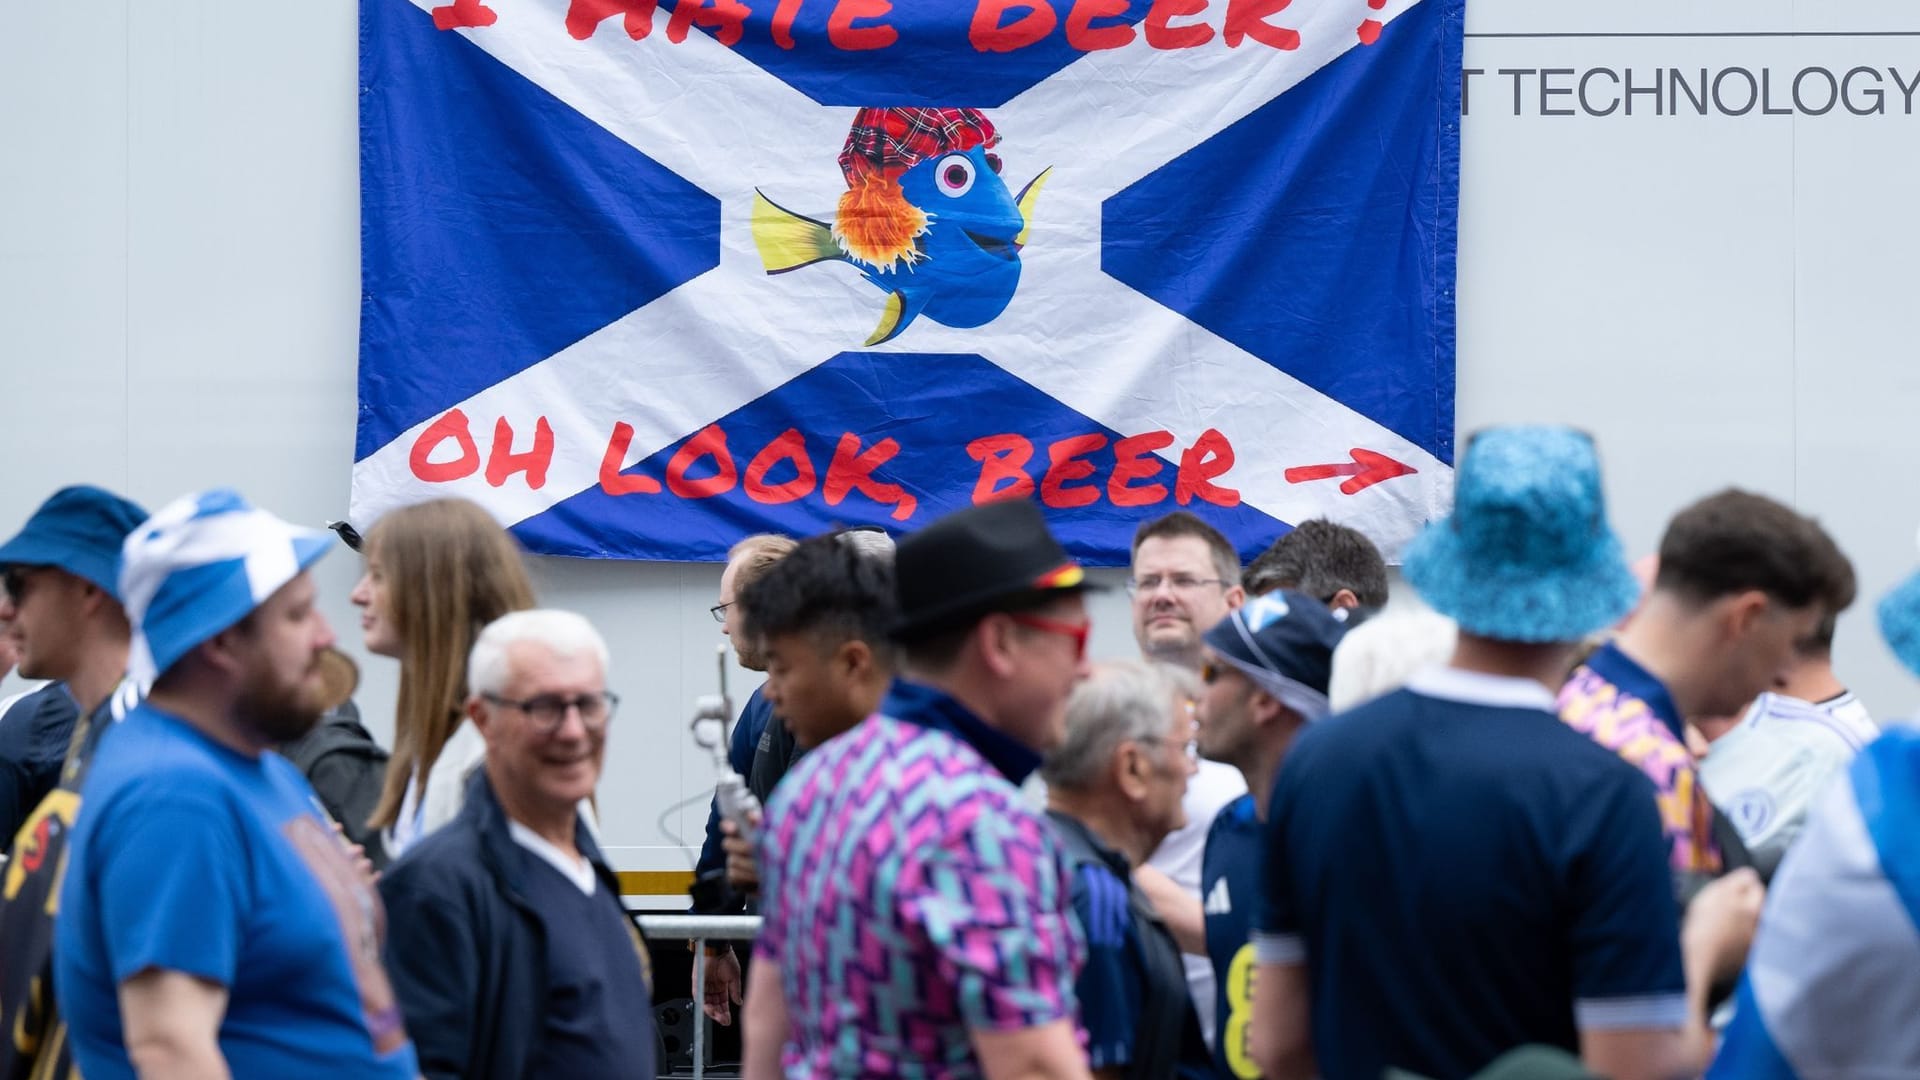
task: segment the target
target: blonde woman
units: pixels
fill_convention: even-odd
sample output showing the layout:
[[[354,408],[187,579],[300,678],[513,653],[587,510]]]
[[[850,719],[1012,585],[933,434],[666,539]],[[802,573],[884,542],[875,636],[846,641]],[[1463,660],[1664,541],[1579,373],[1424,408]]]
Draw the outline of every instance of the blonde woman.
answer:
[[[396,859],[417,840],[454,818],[463,802],[466,779],[484,756],[484,743],[462,712],[468,694],[466,661],[479,629],[506,613],[534,608],[534,594],[517,543],[483,508],[463,499],[442,499],[395,510],[379,520],[365,539],[366,571],[350,597],[361,610],[364,645],[372,653],[400,660],[401,674],[395,716],[393,749],[380,799],[368,823],[381,831],[388,857]]]

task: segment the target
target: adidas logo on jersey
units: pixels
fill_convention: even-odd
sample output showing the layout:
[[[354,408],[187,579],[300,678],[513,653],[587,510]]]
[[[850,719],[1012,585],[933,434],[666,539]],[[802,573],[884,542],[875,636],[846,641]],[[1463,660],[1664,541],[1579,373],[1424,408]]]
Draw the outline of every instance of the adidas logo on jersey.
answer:
[[[1217,881],[1214,887],[1208,894],[1205,900],[1203,911],[1205,915],[1228,914],[1232,913],[1232,904],[1227,881],[1224,877]]]

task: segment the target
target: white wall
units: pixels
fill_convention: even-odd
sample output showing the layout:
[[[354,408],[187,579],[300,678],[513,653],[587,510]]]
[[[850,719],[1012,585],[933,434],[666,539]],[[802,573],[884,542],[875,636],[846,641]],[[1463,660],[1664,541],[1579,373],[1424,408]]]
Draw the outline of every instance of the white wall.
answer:
[[[317,524],[345,510],[354,431],[357,282],[356,5],[112,1],[90,5],[9,3],[0,41],[0,297],[0,532],[11,533],[43,496],[64,483],[91,480],[154,505],[193,488],[231,483],[289,519]],[[1459,420],[1462,430],[1501,420],[1562,420],[1593,430],[1606,453],[1616,522],[1634,552],[1650,550],[1667,515],[1686,500],[1736,481],[1820,514],[1855,557],[1869,602],[1914,564],[1920,505],[1904,469],[1920,457],[1920,386],[1910,253],[1920,249],[1911,178],[1920,174],[1920,117],[1882,116],[1572,116],[1514,115],[1509,84],[1480,77],[1465,128],[1460,256]],[[684,869],[688,863],[655,829],[660,810],[711,785],[707,765],[684,735],[692,697],[711,690],[715,567],[535,561],[544,601],[585,611],[609,634],[617,660],[613,683],[631,702],[617,724],[604,807],[615,857],[624,869]],[[1792,73],[1809,64],[1894,66],[1920,79],[1920,37],[1603,38],[1472,38],[1468,68],[1743,67]],[[1681,7],[1642,1],[1601,6],[1472,0],[1469,32],[1920,29],[1920,17],[1899,2],[1707,0]],[[1864,605],[1841,624],[1840,667],[1882,714],[1911,711],[1916,686],[1885,654]],[[328,615],[357,655],[357,615],[346,602],[358,561],[342,550],[319,569]],[[394,665],[366,661],[362,703],[377,730],[389,725]],[[1099,601],[1096,653],[1130,651],[1123,595]],[[698,804],[667,821],[682,836],[696,836],[705,810]]]

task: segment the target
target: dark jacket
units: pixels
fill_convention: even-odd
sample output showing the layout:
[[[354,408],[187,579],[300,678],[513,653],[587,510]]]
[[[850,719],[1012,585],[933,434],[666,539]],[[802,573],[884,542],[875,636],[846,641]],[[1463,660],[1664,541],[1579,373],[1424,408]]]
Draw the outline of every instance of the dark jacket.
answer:
[[[367,823],[379,801],[389,755],[361,725],[357,707],[350,700],[325,716],[311,732],[281,747],[281,753],[306,776],[327,813],[338,823],[349,840],[361,846],[377,870],[384,870],[387,860],[386,846],[379,841],[379,830]]]
[[[53,683],[19,697],[0,717],[0,849],[10,845],[23,823],[58,784],[78,715],[78,707],[62,683]]]
[[[546,932],[537,911],[525,900],[518,849],[483,768],[470,778],[465,804],[455,819],[411,848],[379,881],[387,913],[387,965],[424,1077],[520,1079],[538,1052],[547,998]],[[576,824],[576,844],[613,896],[620,896],[619,885],[584,825]]]

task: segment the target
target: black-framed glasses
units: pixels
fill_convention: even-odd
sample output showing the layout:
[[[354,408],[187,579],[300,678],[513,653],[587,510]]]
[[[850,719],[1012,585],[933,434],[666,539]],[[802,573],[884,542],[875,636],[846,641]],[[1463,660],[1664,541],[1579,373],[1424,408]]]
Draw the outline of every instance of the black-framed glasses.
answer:
[[[1213,579],[1199,578],[1184,574],[1166,575],[1151,574],[1138,578],[1129,578],[1126,583],[1126,590],[1131,596],[1143,593],[1151,594],[1166,586],[1176,593],[1187,593],[1207,585],[1217,585],[1225,589],[1231,584],[1223,579]]]
[[[541,695],[522,700],[514,700],[490,693],[482,693],[481,698],[495,705],[513,709],[526,715],[545,734],[550,734],[560,727],[569,711],[577,709],[585,726],[590,730],[597,731],[604,728],[617,708],[619,696],[609,690],[570,697],[555,694]]]
[[[711,606],[708,610],[710,614],[716,623],[724,624],[726,617],[726,610],[733,605],[734,601],[729,601]]]

